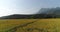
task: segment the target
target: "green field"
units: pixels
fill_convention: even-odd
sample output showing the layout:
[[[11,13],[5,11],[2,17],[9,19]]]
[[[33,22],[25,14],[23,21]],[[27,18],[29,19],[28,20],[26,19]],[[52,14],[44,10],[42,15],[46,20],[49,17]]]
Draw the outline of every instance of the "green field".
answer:
[[[60,32],[60,19],[1,19],[0,22],[0,32]]]

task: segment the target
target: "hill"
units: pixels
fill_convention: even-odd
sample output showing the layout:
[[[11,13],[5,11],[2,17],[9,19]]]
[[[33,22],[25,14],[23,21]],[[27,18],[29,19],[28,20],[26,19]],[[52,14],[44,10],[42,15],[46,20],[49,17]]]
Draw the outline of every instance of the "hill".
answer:
[[[16,14],[6,16],[0,17],[0,19],[35,19],[48,18],[60,18],[60,7],[55,7],[57,8],[43,8],[41,9],[35,14],[28,15]]]
[[[54,18],[49,14],[50,15],[43,14],[39,14],[27,15],[16,14],[12,14],[14,15],[11,15],[0,17],[0,19],[36,19],[47,18]]]

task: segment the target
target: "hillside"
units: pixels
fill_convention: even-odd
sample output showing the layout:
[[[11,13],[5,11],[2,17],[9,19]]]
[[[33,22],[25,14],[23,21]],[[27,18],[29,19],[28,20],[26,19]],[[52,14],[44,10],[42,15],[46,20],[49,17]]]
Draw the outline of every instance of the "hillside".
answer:
[[[22,15],[18,14],[14,14],[12,15],[11,15],[0,17],[0,19],[36,19],[47,18],[52,18],[52,16],[44,14],[40,14],[28,15]]]
[[[28,15],[16,14],[6,16],[0,17],[0,19],[35,19],[48,18],[60,18],[60,7],[55,7],[57,8],[42,8],[35,14]]]

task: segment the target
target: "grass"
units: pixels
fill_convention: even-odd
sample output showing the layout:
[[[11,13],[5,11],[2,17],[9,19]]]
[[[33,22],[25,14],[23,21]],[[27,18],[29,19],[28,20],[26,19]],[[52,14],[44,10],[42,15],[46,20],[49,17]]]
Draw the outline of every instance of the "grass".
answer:
[[[0,22],[0,32],[60,32],[60,19],[3,19],[5,20],[1,19]]]

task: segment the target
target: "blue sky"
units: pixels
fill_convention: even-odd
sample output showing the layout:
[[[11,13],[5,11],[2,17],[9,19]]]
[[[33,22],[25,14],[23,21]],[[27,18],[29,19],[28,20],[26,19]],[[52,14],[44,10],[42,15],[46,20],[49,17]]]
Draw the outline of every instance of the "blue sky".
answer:
[[[0,16],[8,15],[13,14],[33,14],[37,12],[42,8],[49,8],[56,7],[60,7],[60,0],[0,0]]]

